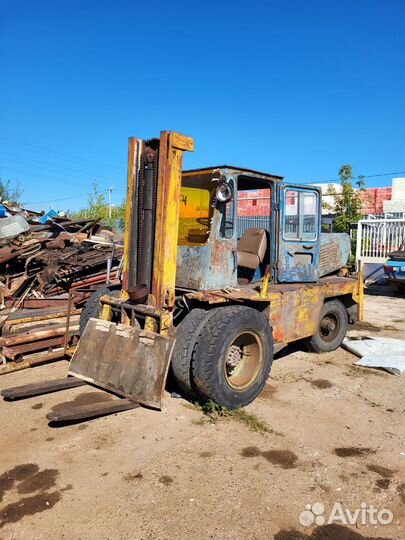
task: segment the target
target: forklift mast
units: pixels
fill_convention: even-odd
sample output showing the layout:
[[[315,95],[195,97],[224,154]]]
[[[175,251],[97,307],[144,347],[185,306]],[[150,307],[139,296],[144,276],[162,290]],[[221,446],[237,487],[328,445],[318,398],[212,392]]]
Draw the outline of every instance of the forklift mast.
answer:
[[[184,151],[194,151],[194,139],[175,132],[162,131],[159,139],[143,140],[130,137],[128,145],[128,168],[123,273],[123,291],[130,299],[134,296],[139,300],[145,298],[146,303],[158,309],[166,309],[171,312],[174,307],[180,195],[181,185],[182,158]]]

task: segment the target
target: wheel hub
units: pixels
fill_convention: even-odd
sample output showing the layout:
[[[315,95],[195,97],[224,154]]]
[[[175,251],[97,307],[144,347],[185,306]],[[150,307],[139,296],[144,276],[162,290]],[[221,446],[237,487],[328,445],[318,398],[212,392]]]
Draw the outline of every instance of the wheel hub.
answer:
[[[262,345],[256,333],[249,331],[245,331],[236,336],[229,347],[225,356],[224,369],[226,379],[229,386],[235,390],[241,391],[249,387],[254,381],[259,373],[264,361]]]
[[[227,367],[233,369],[238,365],[241,360],[243,353],[239,346],[233,345],[229,348],[227,359],[226,362]]]
[[[329,341],[333,340],[339,331],[340,327],[339,321],[333,313],[329,313],[321,319],[320,328],[320,333],[322,337],[325,341]]]

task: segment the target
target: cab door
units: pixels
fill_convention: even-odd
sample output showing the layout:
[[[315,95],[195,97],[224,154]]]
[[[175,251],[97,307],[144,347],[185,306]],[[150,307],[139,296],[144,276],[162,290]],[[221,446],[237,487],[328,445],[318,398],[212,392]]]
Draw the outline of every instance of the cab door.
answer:
[[[281,184],[279,188],[280,218],[278,238],[279,242],[277,273],[279,282],[316,282],[319,278],[320,221],[321,217],[321,192],[316,188],[290,184]]]

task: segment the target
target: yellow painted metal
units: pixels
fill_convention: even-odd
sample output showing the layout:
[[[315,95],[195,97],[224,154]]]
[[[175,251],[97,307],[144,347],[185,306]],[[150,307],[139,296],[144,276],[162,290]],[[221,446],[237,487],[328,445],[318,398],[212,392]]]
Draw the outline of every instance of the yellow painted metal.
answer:
[[[268,289],[268,286],[270,278],[271,277],[270,272],[268,272],[263,279],[261,285],[260,291],[260,295],[262,298],[266,298]]]
[[[111,320],[112,311],[111,306],[105,303],[102,303],[102,312],[100,318],[103,320],[107,320],[107,321]]]
[[[147,316],[146,318],[145,316],[145,331],[154,332],[158,331],[157,330],[157,323],[155,318]]]
[[[160,320],[160,333],[163,335],[168,336],[173,325],[173,316],[172,312],[165,310],[162,314]]]
[[[194,147],[193,139],[175,132],[161,132],[159,154],[159,165],[158,192],[156,214],[155,239],[152,287],[152,293],[156,301],[156,307],[172,310],[174,306],[179,220],[179,210],[181,189],[182,159],[183,151],[193,151]]]
[[[357,283],[352,295],[353,299],[357,302],[358,308],[358,318],[361,322],[364,318],[364,287],[363,268],[362,261],[359,259],[358,264]]]
[[[134,214],[134,210],[136,206],[135,196],[136,190],[136,185],[137,171],[139,168],[140,158],[141,154],[142,140],[132,137],[128,139],[128,154],[127,177],[127,190],[126,197],[125,220],[124,252],[123,255],[123,290],[126,291],[129,285],[129,277],[128,273],[129,269],[129,264],[133,242],[132,237]]]
[[[184,135],[176,132],[170,132],[169,134],[171,138],[170,143],[172,147],[178,150],[183,151],[187,151],[194,152],[194,142],[193,138]]]
[[[288,343],[314,335],[318,329],[320,313],[325,300],[351,295],[355,300],[355,292],[358,285],[357,279],[338,277],[327,277],[316,283],[310,284],[297,283],[291,284],[277,284],[263,283],[260,289],[244,288],[230,288],[225,291],[199,291],[187,294],[187,298],[212,304],[231,302],[245,303],[260,302],[268,302],[268,318],[272,327],[274,342],[279,343]]]
[[[122,310],[121,313],[121,324],[125,325],[126,326],[131,326],[131,320],[126,311],[124,310]]]

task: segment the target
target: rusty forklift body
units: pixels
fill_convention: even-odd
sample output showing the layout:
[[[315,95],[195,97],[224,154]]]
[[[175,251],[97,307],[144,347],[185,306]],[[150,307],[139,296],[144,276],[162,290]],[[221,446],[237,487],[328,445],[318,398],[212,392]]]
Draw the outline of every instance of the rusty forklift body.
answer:
[[[193,140],[177,133],[162,132],[159,139],[147,140],[129,138],[125,239],[122,287],[119,297],[107,294],[100,298],[99,315],[89,319],[70,363],[68,380],[87,382],[123,397],[124,409],[136,402],[159,409],[171,360],[175,376],[184,392],[231,407],[247,404],[260,392],[269,373],[273,354],[292,341],[317,336],[318,349],[325,335],[325,351],[337,343],[332,339],[343,308],[346,314],[340,317],[340,323],[361,318],[362,296],[362,280],[336,275],[348,258],[348,238],[331,235],[325,242],[320,233],[321,196],[317,187],[287,185],[281,177],[246,169],[224,166],[182,172],[182,159],[184,151],[193,151]],[[268,221],[260,226],[239,230],[238,213],[242,192],[256,193],[266,190]],[[218,359],[217,382],[208,378],[201,341],[209,340],[228,319],[235,327],[233,340],[228,343]],[[221,339],[227,340],[226,333],[207,349],[207,356],[221,350]],[[2,391],[5,397],[21,396],[21,388]],[[246,331],[233,318],[247,321]],[[187,325],[194,331],[186,337],[183,330]],[[327,305],[334,306],[336,314],[324,309]],[[221,388],[226,387],[227,395],[221,400]],[[249,248],[259,241],[258,248]],[[36,395],[32,389],[25,394]]]

